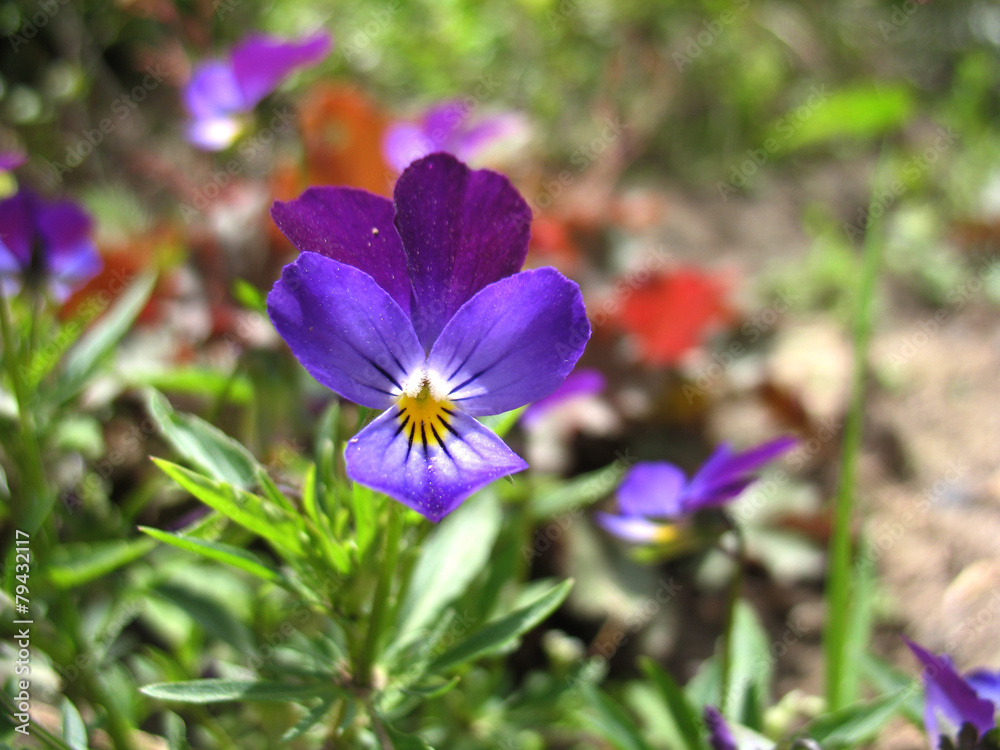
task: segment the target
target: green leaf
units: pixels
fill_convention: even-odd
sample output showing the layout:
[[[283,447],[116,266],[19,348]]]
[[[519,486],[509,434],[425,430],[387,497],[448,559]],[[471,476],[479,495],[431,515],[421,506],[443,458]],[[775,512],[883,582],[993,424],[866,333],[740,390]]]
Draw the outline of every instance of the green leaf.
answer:
[[[245,307],[262,315],[266,315],[266,297],[260,290],[249,282],[240,278],[236,278],[233,283],[233,295],[238,302]]]
[[[235,651],[242,653],[250,651],[253,646],[251,635],[246,627],[229,609],[222,605],[215,599],[200,592],[172,582],[160,582],[151,591],[182,610],[207,633],[215,638],[232,646]]]
[[[182,750],[189,746],[186,740],[187,731],[183,719],[177,714],[171,711],[163,711],[163,721],[165,726],[165,730],[164,734],[169,750]]]
[[[634,721],[618,703],[614,701],[601,690],[587,685],[582,691],[592,711],[581,712],[581,718],[606,740],[619,750],[650,750],[648,746],[639,733]]]
[[[846,664],[859,664],[867,653],[873,626],[873,609],[875,593],[875,577],[874,554],[862,554],[859,560],[851,583],[853,588],[848,616],[844,647],[844,659]],[[841,683],[841,698],[845,704],[850,704],[858,700],[861,675],[861,669],[848,669],[843,671]],[[871,551],[869,547],[862,547],[862,553]]]
[[[144,308],[156,283],[156,274],[145,274],[136,280],[111,308],[77,343],[64,359],[64,366],[57,387],[57,400],[61,402],[72,398],[83,388],[104,360],[112,354],[117,344],[129,329]]]
[[[843,138],[859,139],[874,138],[901,127],[908,121],[914,109],[914,98],[909,87],[865,83],[827,93],[819,85],[808,100],[788,113],[774,125],[775,139],[792,149]]]
[[[425,699],[438,697],[448,692],[460,683],[460,677],[455,676],[450,679],[446,679],[438,676],[432,676],[426,680],[410,687],[406,688],[403,692],[410,695],[420,696]]]
[[[644,657],[639,663],[643,671],[656,687],[684,740],[688,750],[694,750],[707,747],[704,737],[701,718],[681,688],[665,670],[649,658]]]
[[[245,528],[270,542],[278,549],[286,551],[294,557],[301,557],[304,551],[297,519],[276,508],[266,505],[260,497],[240,489],[202,476],[170,462],[156,458],[151,458],[155,464],[182,487],[203,502]]]
[[[729,648],[730,668],[728,694],[723,697],[723,713],[750,727],[760,727],[763,717],[743,715],[746,708],[768,703],[773,665],[772,644],[751,606],[741,600],[736,604]],[[756,697],[750,694],[756,690]]]
[[[50,560],[45,569],[49,580],[55,587],[64,589],[79,586],[101,577],[143,556],[156,546],[146,538],[137,539],[74,543],[59,546],[53,549]]]
[[[68,699],[64,698],[62,704],[62,736],[67,745],[74,750],[89,750],[88,738],[85,724],[77,709]]]
[[[425,542],[411,578],[412,582],[400,609],[399,626],[392,648],[392,654],[419,637],[429,624],[437,620],[446,606],[463,593],[488,562],[503,521],[503,512],[494,493],[484,492],[468,501],[442,521]]]
[[[529,407],[525,406],[497,415],[480,417],[479,421],[499,436],[503,437],[510,431],[520,418],[523,412]]]
[[[297,702],[311,698],[347,695],[344,691],[331,683],[306,685],[282,683],[271,681],[255,681],[220,679],[205,679],[179,682],[151,684],[140,689],[142,693],[152,698],[169,701],[203,704],[230,701],[276,702]]]
[[[620,482],[626,470],[631,464],[621,459],[603,468],[581,475],[558,485],[555,489],[532,500],[529,506],[531,514],[535,519],[541,520],[568,513],[577,512],[612,493]]]
[[[193,415],[176,412],[166,398],[155,390],[150,390],[148,398],[150,412],[158,424],[162,434],[177,452],[199,470],[216,480],[245,489],[254,484],[259,466],[253,455],[240,443],[209,423]]]
[[[282,583],[283,577],[279,571],[263,562],[254,554],[241,548],[226,544],[207,540],[178,533],[172,533],[148,527],[139,527],[142,532],[160,541],[173,546],[231,566],[244,571],[269,582]]]
[[[893,717],[912,693],[910,689],[903,689],[880,697],[874,700],[858,702],[831,713],[825,714],[808,723],[802,730],[824,747],[854,747],[864,743],[875,735],[881,727]]]
[[[573,580],[569,579],[557,585],[528,605],[493,621],[466,640],[437,657],[428,668],[428,673],[439,673],[457,665],[502,651],[549,616],[563,602],[573,585]]]
[[[140,387],[151,386],[159,390],[205,397],[241,405],[252,403],[254,396],[254,386],[249,377],[239,374],[223,373],[208,367],[193,366],[142,370],[132,368],[121,376],[130,387]]]
[[[334,697],[328,697],[311,709],[292,727],[281,737],[281,741],[287,743],[301,736],[321,721],[329,710],[334,700]]]
[[[923,727],[923,692],[919,684],[911,675],[896,669],[892,666],[869,653],[862,656],[860,662],[860,668],[865,677],[879,693],[888,693],[900,690],[907,690],[910,694],[900,708],[900,713],[917,727]]]
[[[407,734],[399,731],[390,726],[386,725],[383,727],[392,745],[392,750],[434,750],[434,748],[430,745],[420,736]],[[382,744],[383,750],[389,750],[388,746]]]

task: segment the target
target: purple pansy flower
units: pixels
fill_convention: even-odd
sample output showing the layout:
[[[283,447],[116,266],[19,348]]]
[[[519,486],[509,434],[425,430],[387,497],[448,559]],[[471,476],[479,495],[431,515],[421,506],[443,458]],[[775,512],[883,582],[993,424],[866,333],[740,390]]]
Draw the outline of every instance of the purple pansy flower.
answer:
[[[445,102],[429,109],[418,123],[402,122],[393,124],[387,129],[383,142],[383,153],[388,162],[397,172],[401,172],[412,162],[429,154],[440,151],[451,153],[463,161],[472,161],[487,148],[498,141],[522,131],[525,127],[523,118],[515,113],[504,113],[481,118],[473,124],[468,106],[459,99]]]
[[[242,128],[238,115],[249,112],[296,68],[315,64],[328,55],[332,47],[332,38],[328,33],[321,31],[298,40],[288,41],[259,34],[252,34],[234,48],[227,59],[206,61],[197,66],[183,92],[184,103],[192,118],[187,129],[187,138],[196,145],[207,150],[220,150],[232,144]]]
[[[679,467],[667,462],[640,462],[625,475],[617,493],[620,515],[597,513],[597,520],[606,530],[628,541],[639,542],[668,541],[674,537],[673,527],[663,521],[685,517],[705,508],[720,506],[734,499],[756,479],[754,470],[792,448],[796,442],[793,438],[784,437],[736,454],[728,444],[721,444],[689,481]]]
[[[571,373],[559,387],[548,396],[532,404],[523,414],[521,418],[522,425],[529,428],[534,425],[553,410],[575,399],[599,394],[603,392],[606,387],[606,380],[602,373],[594,369],[588,368],[582,368]]]
[[[706,725],[709,730],[709,744],[713,750],[737,750],[737,745],[733,736],[730,728],[721,713],[717,708],[710,705],[705,707],[704,712],[704,720]]]
[[[934,747],[941,735],[938,722],[940,715],[957,732],[964,724],[971,724],[981,736],[996,726],[996,709],[1000,699],[1000,673],[986,670],[976,670],[961,677],[947,655],[935,655],[905,637],[905,642],[923,666],[922,677],[925,687],[925,700],[924,719],[926,731]]]
[[[13,294],[23,285],[46,287],[56,300],[63,301],[75,289],[97,274],[102,267],[102,261],[91,238],[91,219],[84,210],[70,201],[47,202],[27,189],[22,189],[14,195],[0,202],[0,287],[4,294]]]
[[[355,436],[345,450],[348,477],[391,496],[436,522],[473,492],[500,477],[526,469],[526,463],[473,417],[501,413],[545,397],[555,390],[577,363],[591,332],[578,286],[550,267],[519,272],[527,252],[531,214],[527,204],[504,176],[487,170],[473,171],[450,155],[438,153],[415,162],[399,177],[392,201],[356,188],[312,187],[296,200],[275,203],[271,213],[278,227],[303,253],[285,269],[268,298],[269,317],[301,363],[317,380],[350,401],[385,411]]]

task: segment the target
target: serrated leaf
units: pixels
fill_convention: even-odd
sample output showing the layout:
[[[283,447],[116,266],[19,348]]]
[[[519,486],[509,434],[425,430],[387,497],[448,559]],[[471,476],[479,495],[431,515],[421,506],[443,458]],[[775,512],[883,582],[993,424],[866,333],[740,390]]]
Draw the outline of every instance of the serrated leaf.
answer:
[[[707,747],[702,730],[702,722],[701,718],[681,688],[665,670],[652,660],[644,657],[640,662],[641,669],[653,683],[684,740],[688,750],[694,750]]]
[[[270,542],[277,548],[285,551],[295,557],[300,557],[304,551],[296,520],[279,509],[267,506],[260,497],[235,487],[213,480],[161,459],[153,458],[155,464],[182,487],[203,502],[245,528]]]
[[[152,684],[141,688],[141,692],[149,697],[169,701],[203,704],[230,701],[279,702],[295,702],[317,697],[323,697],[347,695],[342,689],[329,683],[308,685],[283,683],[272,681],[258,681],[215,679],[206,679],[180,682]]]
[[[76,395],[86,384],[104,360],[111,355],[120,340],[130,328],[147,303],[156,282],[156,274],[145,274],[137,279],[122,295],[105,315],[82,337],[63,360],[64,366],[57,385],[57,401],[65,401]]]
[[[443,521],[426,540],[412,576],[412,582],[400,610],[399,627],[391,650],[392,654],[409,644],[423,632],[429,624],[439,618],[443,609],[462,594],[487,563],[503,521],[503,514],[498,499],[489,491],[468,501]]]
[[[530,604],[492,622],[466,640],[445,652],[431,663],[427,673],[438,673],[457,665],[502,651],[522,635],[532,629],[549,616],[563,602],[573,585],[573,580],[569,579],[557,585]]]
[[[214,479],[247,490],[255,481],[259,466],[253,455],[240,443],[209,423],[191,414],[178,413],[161,393],[151,389],[148,398],[150,412],[156,421],[163,436],[179,454],[202,472]]]
[[[803,732],[826,748],[835,747],[855,747],[861,745],[876,734],[882,726],[894,716],[912,692],[908,689],[903,689],[880,697],[870,701],[862,701],[845,707],[837,711],[823,715],[810,722],[803,728]]]
[[[51,583],[58,588],[70,588],[82,585],[105,575],[145,555],[156,546],[150,540],[142,538],[137,539],[74,543],[58,546],[53,550],[51,560],[45,567],[46,574]]]
[[[69,700],[64,698],[62,705],[62,738],[72,750],[89,750],[89,745],[86,727],[81,716],[76,708]]]
[[[159,541],[202,556],[215,561],[227,564],[270,582],[280,583],[283,579],[281,572],[263,562],[254,554],[241,548],[219,542],[211,541],[178,533],[168,532],[148,527],[139,527],[141,531]]]

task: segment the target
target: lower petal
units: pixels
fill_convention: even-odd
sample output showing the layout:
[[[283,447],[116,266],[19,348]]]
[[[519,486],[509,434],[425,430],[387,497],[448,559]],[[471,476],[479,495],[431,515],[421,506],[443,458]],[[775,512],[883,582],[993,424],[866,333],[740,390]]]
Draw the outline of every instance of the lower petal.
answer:
[[[394,405],[355,436],[348,444],[346,451],[347,474],[354,481],[385,493],[436,522],[449,513],[474,492],[501,477],[527,469],[527,464],[509,449],[501,439],[471,417],[450,408],[434,419],[415,421],[406,419]]]

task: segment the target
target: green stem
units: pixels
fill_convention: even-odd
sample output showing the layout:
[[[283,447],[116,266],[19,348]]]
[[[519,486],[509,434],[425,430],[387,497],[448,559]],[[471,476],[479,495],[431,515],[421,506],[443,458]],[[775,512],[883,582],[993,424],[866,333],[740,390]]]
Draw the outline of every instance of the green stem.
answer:
[[[368,686],[372,685],[372,668],[375,662],[388,611],[392,584],[397,572],[396,568],[403,526],[403,511],[391,500],[387,506],[389,517],[380,575],[373,598],[367,633],[357,670],[357,678],[361,685]]]
[[[30,410],[28,389],[23,376],[22,361],[29,361],[33,351],[21,352],[16,344],[9,306],[6,298],[0,295],[0,328],[4,349],[4,359],[11,381],[17,408],[22,443],[20,453],[22,457],[19,491],[12,492],[12,512],[14,527],[33,535],[38,529],[51,508],[51,504],[33,417]]]
[[[732,645],[736,608],[742,593],[743,588],[745,564],[745,541],[741,531],[738,527],[730,523],[731,529],[736,539],[736,548],[732,553],[735,567],[731,578],[726,607],[726,620],[723,635],[721,653],[720,704],[719,709],[725,715],[728,710],[732,664]]]
[[[863,253],[863,268],[855,314],[853,367],[850,402],[844,430],[841,463],[835,500],[829,555],[829,566],[826,597],[827,625],[824,635],[825,674],[827,710],[832,711],[842,708],[844,701],[845,656],[853,573],[851,529],[854,503],[856,466],[862,440],[867,372],[867,358],[873,323],[872,316],[874,292],[881,262],[881,246],[874,223],[870,223],[865,234]],[[871,216],[876,192],[873,188],[873,197],[868,216]],[[876,176],[883,172],[878,167]]]

